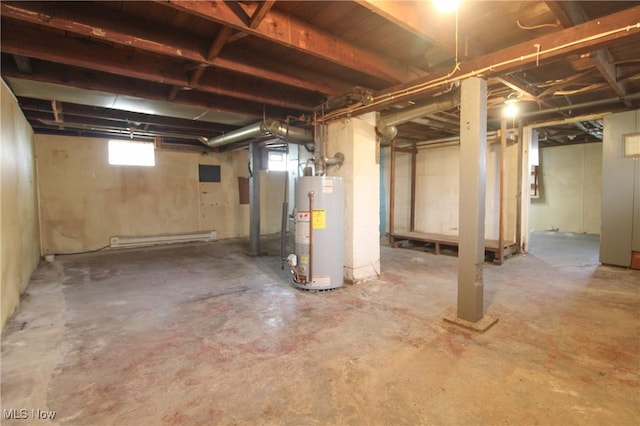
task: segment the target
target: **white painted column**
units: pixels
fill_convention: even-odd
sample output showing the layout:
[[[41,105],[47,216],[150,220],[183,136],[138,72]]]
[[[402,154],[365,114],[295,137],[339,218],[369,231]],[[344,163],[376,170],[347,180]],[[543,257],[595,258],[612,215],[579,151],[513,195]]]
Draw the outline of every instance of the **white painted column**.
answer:
[[[485,80],[478,78],[470,78],[462,81],[461,96],[461,116],[460,121],[461,131],[460,162],[459,253],[457,317],[470,322],[476,322],[482,319],[484,314],[483,281],[486,181],[486,167],[487,85]]]
[[[345,157],[344,165],[328,167],[327,175],[343,177],[345,194],[345,228],[344,232],[345,244],[344,268],[346,281],[359,282],[377,278],[380,272],[380,241],[379,228],[380,194],[379,161],[375,129],[376,121],[375,112],[353,118],[337,120],[328,124],[328,134],[327,153],[330,157],[341,151]]]

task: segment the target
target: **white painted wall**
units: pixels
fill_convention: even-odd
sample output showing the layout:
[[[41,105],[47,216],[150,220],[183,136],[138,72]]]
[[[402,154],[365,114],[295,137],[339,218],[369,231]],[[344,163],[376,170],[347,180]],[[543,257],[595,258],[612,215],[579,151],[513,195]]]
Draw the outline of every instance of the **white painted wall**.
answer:
[[[2,79],[1,88],[0,186],[1,205],[0,210],[0,270],[1,298],[0,329],[4,327],[7,320],[19,304],[20,296],[26,289],[32,273],[38,264],[40,256],[39,231],[37,209],[36,174],[33,147],[33,132],[19,107],[13,94]]]
[[[449,146],[423,147],[418,150],[416,165],[416,197],[415,230],[419,232],[453,235],[458,235],[459,173],[459,162],[460,148],[458,144]],[[487,151],[487,177],[485,238],[497,240],[499,229],[499,194],[500,146],[496,139],[489,139]],[[410,154],[398,153],[396,165],[396,204],[395,231],[399,232],[409,229],[410,200]],[[505,238],[514,242],[515,233],[517,198],[517,144],[507,145]],[[389,164],[385,163],[383,173],[389,175]],[[389,195],[386,191],[387,201]]]
[[[138,236],[216,230],[219,238],[243,237],[248,235],[249,205],[239,205],[238,176],[247,177],[247,150],[225,153],[189,152],[156,150],[156,167],[133,167],[108,165],[107,139],[36,135],[36,149],[38,164],[43,253],[67,253],[94,250],[108,245],[110,236]],[[261,175],[262,205],[261,232],[266,233],[278,232],[280,224],[280,212],[283,196],[284,172],[277,173],[262,171]],[[221,183],[199,183],[198,178],[198,164],[221,165]]]
[[[410,230],[411,200],[411,153],[396,152],[395,185],[394,231],[398,232]]]
[[[542,230],[557,229],[562,232],[569,232],[595,234],[600,234],[601,189],[602,173],[602,143],[585,144],[553,147],[540,148],[539,188],[539,198],[531,198],[531,204],[529,210],[529,230]]]

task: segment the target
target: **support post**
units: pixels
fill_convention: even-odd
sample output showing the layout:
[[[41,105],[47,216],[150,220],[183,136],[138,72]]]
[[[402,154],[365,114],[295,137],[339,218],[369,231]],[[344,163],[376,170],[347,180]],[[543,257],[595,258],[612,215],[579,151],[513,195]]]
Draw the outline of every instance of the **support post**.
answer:
[[[396,160],[395,139],[392,138],[390,148],[390,192],[389,215],[389,242],[392,246],[394,242],[393,235],[394,231],[395,201],[395,170]]]
[[[249,165],[250,173],[249,182],[250,220],[249,233],[250,245],[249,254],[253,256],[259,256],[260,254],[260,180],[261,158],[261,152],[259,144],[255,142],[249,145]]]
[[[416,193],[416,175],[417,153],[417,149],[415,141],[413,144],[413,148],[411,152],[411,184],[410,213],[410,230],[412,233],[415,229],[415,215]]]
[[[525,199],[528,204],[530,190],[528,180],[524,175],[528,176],[529,170],[528,150],[531,140],[529,136],[525,137],[522,120],[520,120],[518,126],[518,176],[517,183],[518,187],[517,194],[516,219],[516,245],[519,252],[526,252],[526,241],[523,241],[523,226],[528,229],[528,219],[524,222],[523,217],[528,217],[528,215],[524,210]],[[529,135],[531,135],[531,131],[528,127]]]
[[[499,188],[499,235],[498,242],[499,242],[497,263],[502,264],[504,260],[505,232],[505,189],[506,181],[505,183],[506,163],[506,139],[507,137],[506,118],[502,118],[501,122],[500,141],[500,165]]]
[[[328,170],[334,176],[338,176],[344,178],[344,269],[346,282],[357,283],[378,278],[380,273],[380,218],[379,214],[380,196],[380,166],[377,159],[376,113],[368,113],[346,119],[338,119],[328,123],[327,152],[343,152],[345,159],[341,167],[333,167]]]
[[[449,322],[478,331],[485,331],[498,320],[484,315],[484,291],[483,280],[486,180],[486,172],[487,82],[480,78],[470,78],[463,81],[461,87],[460,150],[459,234],[457,315],[444,318]]]

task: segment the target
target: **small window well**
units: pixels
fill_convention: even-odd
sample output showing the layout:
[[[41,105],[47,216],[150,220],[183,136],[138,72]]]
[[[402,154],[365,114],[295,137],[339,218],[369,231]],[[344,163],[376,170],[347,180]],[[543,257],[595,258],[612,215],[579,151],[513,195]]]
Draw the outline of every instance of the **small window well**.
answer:
[[[273,171],[287,171],[287,154],[283,152],[276,152],[272,151],[268,153],[268,170]]]
[[[108,144],[109,162],[110,165],[146,166],[155,166],[155,148],[153,142],[135,142],[116,140],[110,140]]]

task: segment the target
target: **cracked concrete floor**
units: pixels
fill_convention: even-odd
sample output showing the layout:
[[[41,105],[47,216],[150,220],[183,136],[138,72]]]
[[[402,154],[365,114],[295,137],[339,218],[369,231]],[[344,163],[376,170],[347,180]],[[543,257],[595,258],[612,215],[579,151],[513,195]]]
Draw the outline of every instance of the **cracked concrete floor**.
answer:
[[[117,425],[202,424],[353,425],[588,424],[640,425],[640,272],[597,265],[597,237],[541,233],[532,236],[531,254],[511,257],[501,266],[485,264],[485,310],[500,321],[485,334],[473,334],[441,320],[456,301],[457,258],[411,250],[382,247],[382,275],[379,280],[349,286],[332,293],[315,294],[294,290],[277,257],[247,258],[245,241],[231,240],[211,243],[60,257],[52,263],[42,263],[34,274],[23,303],[2,332],[2,394],[3,424],[43,424],[34,418],[32,409],[55,411],[54,425]],[[6,420],[10,409],[28,411],[26,420]]]

